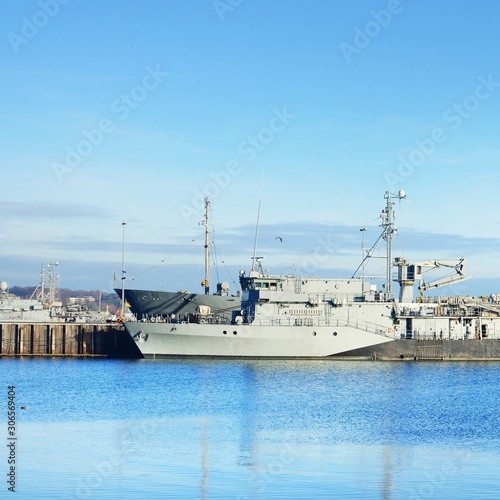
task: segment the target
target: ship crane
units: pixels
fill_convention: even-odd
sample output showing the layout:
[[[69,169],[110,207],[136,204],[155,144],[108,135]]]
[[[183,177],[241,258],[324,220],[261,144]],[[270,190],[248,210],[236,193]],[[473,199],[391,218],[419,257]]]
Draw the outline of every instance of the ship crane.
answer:
[[[400,284],[400,302],[411,302],[413,299],[413,287],[417,279],[419,283],[418,289],[420,293],[421,300],[424,292],[430,289],[444,286],[468,279],[472,276],[465,276],[466,259],[463,257],[455,260],[448,259],[427,261],[411,264],[405,258],[396,258],[396,265],[398,268],[398,277],[396,281]],[[451,268],[455,272],[431,282],[425,282],[424,276],[440,268]]]
[[[446,267],[454,269],[457,273],[448,275],[429,283],[425,282],[423,278],[421,278],[419,288],[421,295],[426,291],[432,288],[440,287],[470,278],[470,276],[465,276],[466,259],[463,257],[457,261],[451,260],[446,260],[432,261],[432,263],[422,263],[422,267],[426,264],[430,264],[430,269],[421,274],[423,275],[442,267]]]

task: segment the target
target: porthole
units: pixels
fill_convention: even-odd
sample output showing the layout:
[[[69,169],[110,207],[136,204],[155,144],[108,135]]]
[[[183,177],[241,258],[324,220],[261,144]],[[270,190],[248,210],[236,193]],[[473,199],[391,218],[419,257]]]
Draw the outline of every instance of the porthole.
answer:
[[[314,336],[318,335],[316,334],[318,333],[314,331],[312,334]]]
[[[237,335],[237,331],[233,331],[233,335]]]
[[[337,332],[333,332],[333,336],[337,336]]]
[[[227,331],[225,329],[223,332],[224,335],[227,335]]]

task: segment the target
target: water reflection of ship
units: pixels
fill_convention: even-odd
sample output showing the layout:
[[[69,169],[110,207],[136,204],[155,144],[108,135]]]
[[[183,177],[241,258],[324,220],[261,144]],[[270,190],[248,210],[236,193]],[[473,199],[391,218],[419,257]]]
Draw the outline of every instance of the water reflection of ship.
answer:
[[[221,444],[215,435],[222,429],[233,426],[233,422],[225,419],[236,418],[239,424],[234,426],[234,431],[239,434],[239,443],[238,454],[235,458],[237,467],[249,474],[248,484],[253,493],[251,498],[258,498],[262,487],[260,475],[261,466],[256,448],[258,425],[256,420],[258,413],[254,407],[258,397],[258,366],[252,363],[244,363],[240,365],[227,365],[223,368],[225,375],[229,375],[238,384],[233,387],[234,392],[238,386],[239,396],[231,401],[235,415],[231,412],[226,413],[222,422],[211,416],[205,416],[200,419],[200,462],[202,473],[199,483],[200,496],[201,500],[205,500],[210,497],[209,492],[215,486],[210,484],[212,470],[218,473],[213,463],[213,448],[217,449]],[[227,392],[223,387],[225,383],[220,377],[220,370],[201,370],[203,386],[212,397],[216,395],[220,398]],[[200,392],[198,405],[203,408],[207,404],[205,392]],[[216,399],[210,403],[227,408],[227,402],[222,399]],[[237,498],[250,498],[242,492]]]
[[[205,275],[201,284],[204,288],[204,294],[193,293],[183,290],[175,292],[171,291],[159,291],[135,289],[124,289],[124,296],[128,307],[138,320],[145,319],[149,320],[158,318],[173,317],[182,320],[189,315],[199,312],[200,308],[210,308],[211,312],[231,318],[232,312],[240,309],[241,299],[239,291],[236,295],[231,295],[229,283],[225,281],[217,283],[215,293],[210,294],[211,282],[210,270],[211,260],[210,200],[205,198],[204,220],[200,223],[205,227],[205,241],[204,245],[205,255]],[[121,290],[116,289],[117,294],[121,295]]]

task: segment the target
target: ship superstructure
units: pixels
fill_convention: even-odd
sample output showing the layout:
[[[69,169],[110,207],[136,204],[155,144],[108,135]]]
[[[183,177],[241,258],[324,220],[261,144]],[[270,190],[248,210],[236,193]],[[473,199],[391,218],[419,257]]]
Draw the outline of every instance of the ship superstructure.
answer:
[[[210,273],[211,249],[211,231],[210,216],[211,204],[208,196],[204,201],[204,218],[200,224],[205,228],[204,249],[204,263],[205,273],[201,285],[205,293],[193,293],[186,290],[174,291],[135,289],[124,289],[124,296],[130,310],[138,320],[146,319],[154,321],[172,315],[182,320],[188,315],[194,313],[201,306],[208,306],[213,311],[223,314],[231,318],[232,311],[240,309],[241,297],[239,292],[235,295],[230,294],[230,287],[228,281],[223,281],[216,284],[215,291],[211,293],[211,277]],[[117,294],[121,294],[121,290],[116,289]]]

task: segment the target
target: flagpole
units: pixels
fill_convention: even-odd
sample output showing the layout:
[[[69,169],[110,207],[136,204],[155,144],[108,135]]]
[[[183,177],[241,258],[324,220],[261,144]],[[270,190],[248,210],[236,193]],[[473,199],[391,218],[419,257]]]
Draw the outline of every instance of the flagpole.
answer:
[[[119,317],[120,322],[124,322],[125,293],[124,295],[125,272],[124,267],[125,244],[125,227],[126,223],[124,220],[122,223],[122,274],[121,281],[122,279],[121,294],[121,302],[120,319]]]

